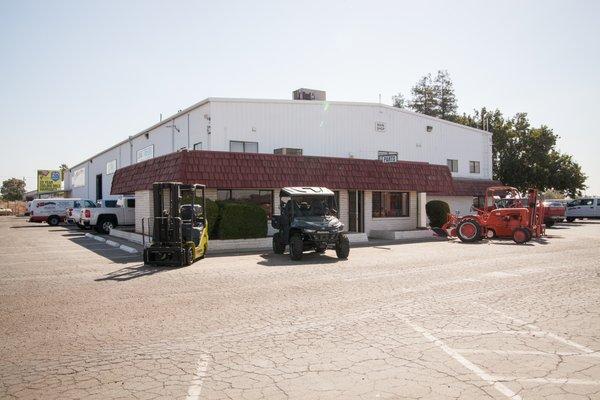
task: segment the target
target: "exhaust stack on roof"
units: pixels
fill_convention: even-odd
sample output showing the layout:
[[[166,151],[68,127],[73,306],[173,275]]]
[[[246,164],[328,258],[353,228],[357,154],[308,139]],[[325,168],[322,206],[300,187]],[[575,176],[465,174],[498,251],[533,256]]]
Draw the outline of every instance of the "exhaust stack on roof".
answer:
[[[326,92],[321,90],[310,89],[304,88],[299,88],[293,92],[293,100],[309,100],[326,101]]]

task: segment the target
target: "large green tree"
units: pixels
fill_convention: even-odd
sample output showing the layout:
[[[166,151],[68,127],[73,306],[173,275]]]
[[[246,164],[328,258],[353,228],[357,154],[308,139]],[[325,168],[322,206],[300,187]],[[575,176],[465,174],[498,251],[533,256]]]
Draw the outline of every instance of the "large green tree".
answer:
[[[25,181],[20,179],[15,178],[11,178],[4,181],[0,190],[1,195],[4,200],[13,201],[23,200],[25,193]]]
[[[434,100],[435,98],[434,116],[447,120],[454,120],[456,113],[458,107],[452,81],[447,70],[439,70],[433,84]]]
[[[457,102],[452,81],[449,74],[446,70],[439,70],[435,78],[428,74],[422,77],[411,89],[411,97],[407,102],[401,92],[392,97],[394,107],[403,108],[406,106],[413,111],[447,120],[454,120],[456,116]]]
[[[432,116],[437,116],[437,100],[435,96],[435,92],[431,75],[429,74],[422,77],[412,89],[411,92],[412,96],[408,103],[409,108],[420,113]]]

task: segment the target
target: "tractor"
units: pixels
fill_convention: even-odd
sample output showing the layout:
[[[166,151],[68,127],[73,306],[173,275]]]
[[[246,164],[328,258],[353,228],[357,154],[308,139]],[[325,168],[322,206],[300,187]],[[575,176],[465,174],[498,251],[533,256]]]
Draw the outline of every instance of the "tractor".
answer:
[[[459,238],[462,242],[471,243],[484,239],[501,238],[511,238],[518,244],[523,244],[534,238],[539,238],[545,233],[544,218],[544,209],[538,199],[538,193],[536,189],[528,189],[526,197],[522,197],[516,188],[505,186],[499,186],[486,189],[484,204],[479,208],[473,207],[477,214],[460,217],[451,213],[446,223],[442,226],[441,231],[446,236]]]
[[[208,225],[205,208],[205,186],[198,184],[185,185],[179,182],[158,182],[153,184],[153,195],[154,213],[152,231],[152,241],[149,247],[145,247],[143,256],[145,264],[156,266],[170,266],[175,267],[191,265],[194,261],[205,256],[208,245]]]

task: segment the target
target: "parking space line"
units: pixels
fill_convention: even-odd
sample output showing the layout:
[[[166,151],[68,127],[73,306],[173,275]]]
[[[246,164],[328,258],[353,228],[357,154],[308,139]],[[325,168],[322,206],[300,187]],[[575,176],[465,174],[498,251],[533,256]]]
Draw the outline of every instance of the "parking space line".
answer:
[[[536,383],[557,384],[562,385],[566,384],[577,385],[600,385],[600,381],[594,380],[573,379],[569,378],[533,378],[521,377],[499,376],[494,376],[493,378],[499,381],[504,382],[527,382]]]
[[[528,350],[510,350],[488,349],[454,349],[458,352],[462,354],[487,354],[510,355],[529,355],[552,356],[570,356],[593,357],[600,357],[600,354],[596,353],[590,354],[591,353],[568,352],[548,352]]]
[[[516,335],[523,335],[544,336],[548,336],[548,332],[543,331],[525,330],[482,330],[460,329],[450,329],[446,330],[436,330],[437,332],[446,333],[468,334],[485,335],[499,334]]]
[[[208,355],[204,354],[201,358],[197,363],[197,367],[195,377],[190,383],[186,400],[199,400],[202,391],[203,381],[207,374],[209,359]]]
[[[502,394],[511,399],[516,400],[522,400],[522,397],[488,373],[467,359],[454,349],[449,346],[443,341],[439,339],[426,329],[413,323],[404,317],[404,323],[417,332],[418,332],[430,342],[434,344],[448,355],[461,364],[466,368],[475,374],[484,381],[491,385]]]

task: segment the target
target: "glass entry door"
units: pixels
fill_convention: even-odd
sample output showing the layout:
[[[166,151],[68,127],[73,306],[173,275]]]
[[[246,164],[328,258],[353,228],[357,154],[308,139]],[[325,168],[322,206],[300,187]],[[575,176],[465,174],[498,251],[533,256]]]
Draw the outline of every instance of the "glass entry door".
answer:
[[[348,232],[364,232],[364,191],[351,190],[348,191],[349,199],[349,221]]]

